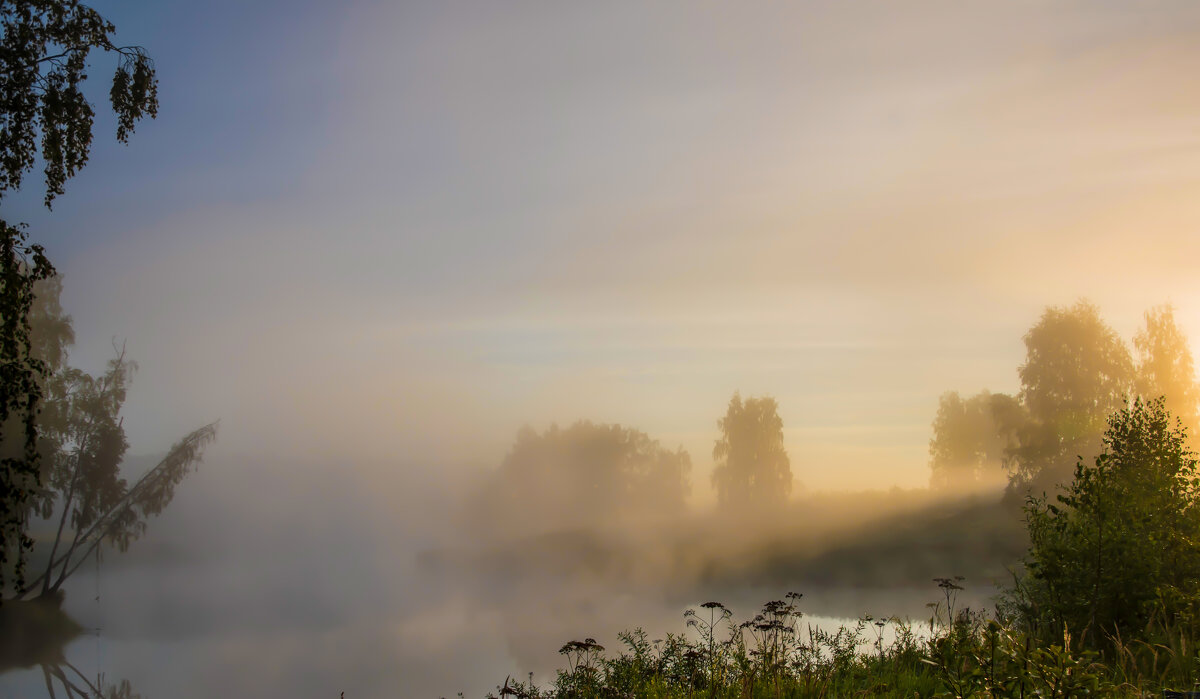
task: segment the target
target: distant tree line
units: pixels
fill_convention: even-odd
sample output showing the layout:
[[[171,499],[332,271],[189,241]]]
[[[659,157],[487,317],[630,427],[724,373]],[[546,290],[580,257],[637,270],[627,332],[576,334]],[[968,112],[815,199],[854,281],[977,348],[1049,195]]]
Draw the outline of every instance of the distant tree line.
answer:
[[[564,429],[555,425],[541,433],[527,427],[520,430],[515,443],[498,470],[487,495],[491,510],[501,517],[508,513],[517,518],[536,517],[542,521],[564,524],[601,521],[605,518],[660,511],[669,514],[682,510],[689,486],[690,458],[686,451],[665,449],[643,432],[620,426],[580,421]]]
[[[553,425],[541,433],[527,426],[518,432],[515,442],[475,504],[479,514],[502,528],[506,522],[556,526],[586,525],[630,517],[674,516],[684,512],[691,485],[692,458],[683,448],[667,449],[642,431],[619,425],[579,421],[565,428]],[[775,399],[768,397],[743,398],[735,393],[718,425],[721,434],[712,448],[715,467],[711,477],[721,511],[733,513],[768,510],[783,505],[792,491],[793,476],[783,441],[782,422]]]
[[[1082,301],[1067,307],[1049,307],[1025,335],[1026,360],[1018,369],[1021,388],[1015,395],[984,390],[968,397],[953,391],[941,395],[929,447],[932,488],[945,490],[1006,483],[1015,500],[1070,482],[1080,457],[1089,462],[1102,452],[1108,418],[1134,399],[1163,399],[1163,409],[1176,418],[1194,448],[1200,424],[1200,396],[1189,346],[1170,306],[1155,307],[1144,314],[1144,326],[1133,336],[1132,351],[1090,302]],[[541,433],[527,427],[520,431],[510,453],[490,479],[480,509],[491,517],[533,517],[543,523],[584,524],[633,515],[672,515],[683,511],[690,488],[691,456],[680,447],[672,451],[634,428],[581,421],[565,428],[553,426]],[[788,502],[794,479],[784,441],[778,403],[771,397],[743,397],[735,392],[718,424],[719,436],[714,442],[711,481],[721,513],[769,512]]]
[[[1012,494],[1045,490],[1070,481],[1078,459],[1092,460],[1103,450],[1103,436],[1108,418],[1136,398],[1164,400],[1164,409],[1179,420],[1192,445],[1196,442],[1199,392],[1187,339],[1177,325],[1171,306],[1160,306],[1144,313],[1144,326],[1133,338],[1134,355],[1116,332],[1101,319],[1095,305],[1082,300],[1070,307],[1049,307],[1024,337],[1026,360],[1018,369],[1021,388],[1016,396],[985,391],[965,398],[953,391],[941,395],[930,444],[931,485],[938,489],[968,486],[1006,478]]]
[[[967,583],[963,576],[933,577],[940,598],[919,626],[909,619],[860,617],[856,625],[802,629],[802,595],[793,591],[763,605],[760,612],[738,624],[727,606],[713,600],[683,613],[690,631],[652,642],[641,628],[617,634],[622,649],[607,649],[593,638],[569,641],[559,649],[566,661],[549,687],[506,680],[489,699],[508,696],[547,699],[587,696],[720,697],[820,697],[843,696],[914,697],[1189,697],[1197,694],[1197,648],[1200,643],[1200,547],[1200,479],[1196,454],[1187,448],[1183,431],[1165,408],[1165,399],[1133,399],[1108,417],[1100,454],[1089,462],[1077,460],[1072,482],[1053,498],[1031,497],[1024,507],[1029,547],[1023,567],[1013,571],[1012,586],[1000,590],[996,612],[966,607],[957,596]],[[987,396],[973,405],[987,407]]]

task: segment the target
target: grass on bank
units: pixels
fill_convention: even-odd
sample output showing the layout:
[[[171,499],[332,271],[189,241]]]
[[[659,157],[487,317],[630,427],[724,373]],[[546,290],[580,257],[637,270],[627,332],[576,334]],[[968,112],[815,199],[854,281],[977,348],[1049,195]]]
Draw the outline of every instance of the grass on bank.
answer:
[[[570,697],[1085,697],[1130,697],[1163,696],[1164,690],[1200,690],[1200,662],[1196,618],[1156,616],[1136,642],[1107,637],[1104,652],[1088,648],[1085,629],[1076,634],[1066,627],[1054,638],[1036,635],[1002,613],[990,615],[955,606],[961,578],[938,578],[942,599],[931,605],[931,619],[918,625],[908,620],[863,618],[855,625],[826,631],[803,622],[799,593],[766,603],[754,618],[738,623],[724,605],[713,601],[684,613],[690,630],[652,640],[641,628],[619,634],[621,647],[613,652],[591,639],[569,642],[560,649],[565,663],[549,686],[507,679],[488,698],[559,699]]]

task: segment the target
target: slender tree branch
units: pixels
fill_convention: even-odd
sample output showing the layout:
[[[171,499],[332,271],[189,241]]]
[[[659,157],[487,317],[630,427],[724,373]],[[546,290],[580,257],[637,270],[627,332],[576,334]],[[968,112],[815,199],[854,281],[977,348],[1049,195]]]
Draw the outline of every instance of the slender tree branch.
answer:
[[[75,462],[71,483],[60,520],[55,540],[50,553],[50,560],[54,561],[54,557],[61,540],[65,524],[68,518],[82,467],[83,456],[95,426],[95,418],[89,415],[88,423],[82,434],[80,442],[77,446]],[[105,375],[101,380],[100,400],[103,402],[111,388],[116,384],[115,380],[110,381],[113,377],[113,372],[122,371],[125,359],[125,348],[122,347],[112,371]],[[43,595],[50,590],[50,574],[53,568],[52,562],[43,581]],[[76,546],[80,532],[76,529],[74,533],[74,539],[68,552]]]
[[[95,696],[99,697],[102,693],[99,687],[93,684],[81,671],[68,661],[63,660],[61,664],[64,665],[74,672],[87,686]]]
[[[53,561],[63,534],[64,527],[70,511],[78,479],[78,474],[82,451],[82,447],[76,449],[75,467],[57,530],[55,539],[48,559],[52,562],[48,565],[43,584],[43,594],[48,593],[50,575],[54,566]]]
[[[165,476],[167,467],[176,461],[191,462],[198,457],[197,451],[207,442],[214,438],[217,423],[213,422],[193,432],[186,437],[154,468],[149,471],[111,508],[82,536],[77,537],[70,548],[63,554],[64,561],[61,573],[50,589],[57,590],[66,578],[78,568],[120,521],[120,517],[132,508],[137,496],[152,485],[160,478]],[[89,538],[93,539],[73,567],[68,570],[69,559],[79,545],[85,543]]]
[[[51,674],[48,666],[43,664],[42,669],[47,690],[51,699],[57,699],[57,697],[53,687]]]
[[[76,692],[83,699],[87,699],[88,693],[72,683],[68,680],[65,674],[59,666],[55,665],[51,671],[59,680],[67,691],[68,697],[74,697]]]
[[[62,583],[112,530],[121,516],[133,506],[135,498],[157,481],[167,467],[177,463],[189,463],[198,459],[200,449],[215,437],[218,422],[214,422],[194,431],[185,437],[153,468],[145,474],[105,513],[96,520],[77,540],[75,544],[48,565],[48,572],[62,564],[65,571],[49,589],[57,590]],[[44,574],[25,586],[14,599],[25,599],[48,575]],[[67,570],[67,563],[79,546],[90,543],[78,562]]]

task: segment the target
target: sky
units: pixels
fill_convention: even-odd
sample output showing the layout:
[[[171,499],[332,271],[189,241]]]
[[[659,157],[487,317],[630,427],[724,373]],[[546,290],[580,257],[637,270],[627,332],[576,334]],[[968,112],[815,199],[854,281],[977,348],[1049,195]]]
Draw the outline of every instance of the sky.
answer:
[[[64,277],[64,304],[76,327],[75,363],[97,371],[122,341],[140,367],[124,413],[133,452],[160,451],[192,428],[219,417],[222,453],[295,457],[372,469],[438,472],[496,467],[520,428],[587,419],[631,426],[692,453],[695,498],[706,502],[716,422],[734,392],[777,398],[799,491],[927,484],[930,425],[942,392],[1016,391],[1023,335],[1046,307],[1088,298],[1127,340],[1149,307],[1169,302],[1189,336],[1200,337],[1200,253],[1199,6],[1192,3],[760,3],[175,2],[93,4],[118,26],[118,43],[142,44],[157,62],[162,109],[121,146],[103,100],[111,59],[94,58],[97,134],[90,162],[49,212],[41,208],[36,176],[3,205],[5,219],[26,221]]]

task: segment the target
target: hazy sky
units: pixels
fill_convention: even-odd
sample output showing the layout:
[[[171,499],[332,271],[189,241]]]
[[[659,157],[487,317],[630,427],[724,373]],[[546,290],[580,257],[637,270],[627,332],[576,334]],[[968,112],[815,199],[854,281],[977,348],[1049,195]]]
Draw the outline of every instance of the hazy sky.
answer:
[[[1148,306],[1170,301],[1192,337],[1200,336],[1200,128],[1200,6],[1193,3],[749,3],[163,2],[98,4],[126,42],[143,44],[157,61],[163,109],[123,147],[112,142],[112,120],[102,116],[91,162],[49,214],[37,209],[37,193],[5,203],[4,218],[28,221],[65,277],[65,304],[76,320],[76,361],[95,370],[120,339],[140,365],[124,420],[135,452],[159,449],[210,418],[223,419],[220,450],[435,467],[497,465],[519,427],[587,419],[632,425],[693,454],[697,496],[705,500],[716,422],[734,390],[777,397],[795,473],[802,487],[922,485],[928,480],[927,443],[940,392],[1016,389],[1023,335],[1045,306],[1089,297],[1126,339]],[[92,75],[103,80],[113,66],[98,57]]]

